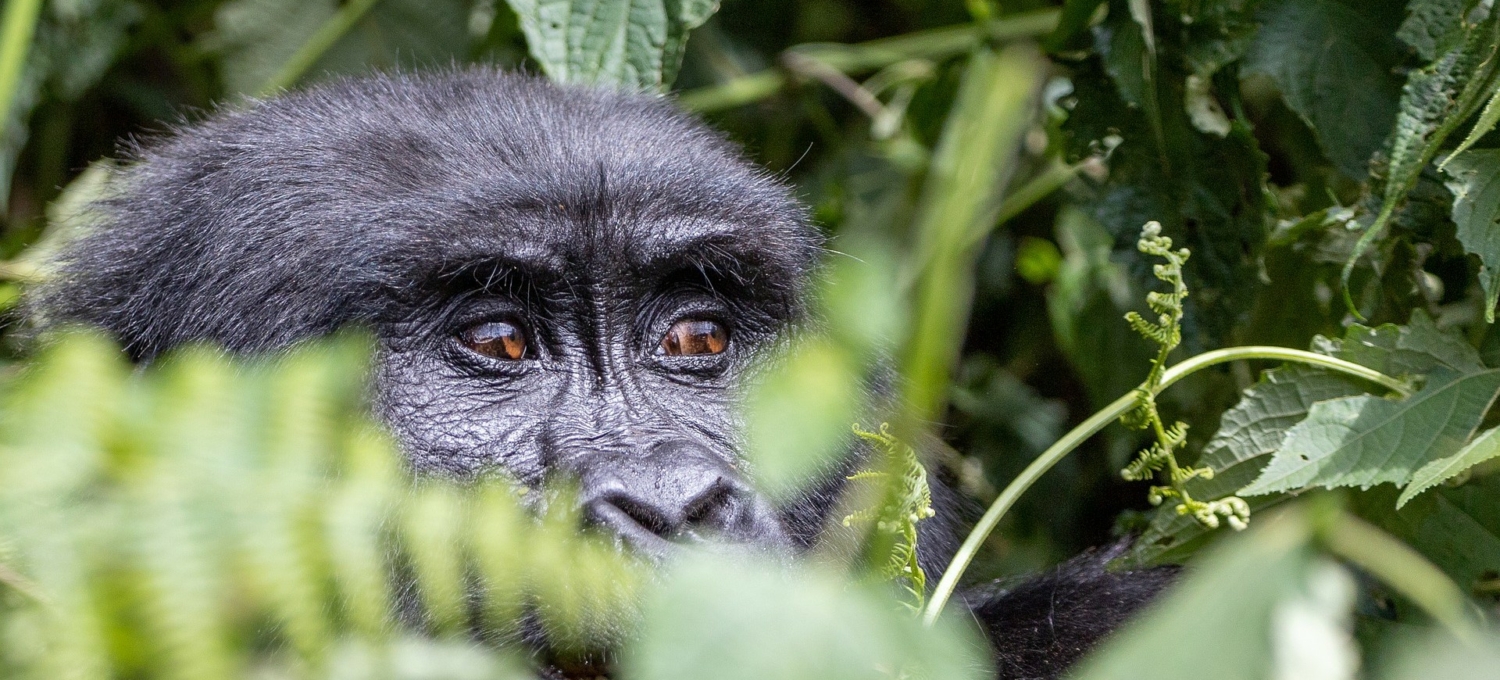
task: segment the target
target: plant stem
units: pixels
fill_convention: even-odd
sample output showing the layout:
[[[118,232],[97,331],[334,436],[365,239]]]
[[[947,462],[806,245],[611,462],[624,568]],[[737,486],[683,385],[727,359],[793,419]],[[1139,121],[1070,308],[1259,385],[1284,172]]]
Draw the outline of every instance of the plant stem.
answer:
[[[355,24],[378,0],[351,0],[321,25],[315,33],[291,56],[284,63],[280,69],[259,88],[257,96],[270,96],[295,84],[317,61],[329,49],[352,28]]]
[[[1048,34],[1056,27],[1060,12],[1054,9],[1044,9],[1015,15],[981,24],[969,24],[923,31],[850,45],[825,43],[793,46],[786,51],[821,63],[846,74],[869,71],[910,59],[943,59],[967,52],[987,41],[1002,42]],[[774,94],[787,84],[787,74],[779,70],[766,70],[731,79],[719,84],[690,90],[679,95],[678,102],[683,108],[700,112],[710,112],[748,104]]]
[[[955,590],[959,579],[972,561],[982,544],[1019,497],[1047,471],[1082,443],[1136,406],[1138,398],[1133,392],[1119,398],[1071,430],[1029,464],[999,495],[966,538],[939,580],[923,614],[923,624],[932,625]],[[1190,374],[1214,365],[1241,360],[1271,360],[1307,364],[1346,374],[1378,384],[1405,397],[1411,395],[1411,388],[1401,381],[1355,363],[1308,351],[1266,346],[1246,346],[1221,349],[1197,355],[1177,364],[1163,373],[1159,384],[1152,392],[1153,396]]]
[[[8,0],[0,29],[0,126],[8,125],[33,37],[42,4],[41,0]]]
[[[1468,611],[1468,600],[1460,589],[1437,567],[1409,546],[1352,514],[1340,512],[1335,520],[1321,530],[1321,536],[1330,551],[1375,576],[1409,599],[1464,643],[1475,643],[1479,638],[1478,629]]]

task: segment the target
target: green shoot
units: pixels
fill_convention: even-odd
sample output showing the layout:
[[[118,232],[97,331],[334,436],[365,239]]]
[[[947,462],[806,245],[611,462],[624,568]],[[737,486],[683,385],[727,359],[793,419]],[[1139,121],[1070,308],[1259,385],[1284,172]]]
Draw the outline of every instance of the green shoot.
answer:
[[[882,423],[878,431],[866,431],[856,424],[851,428],[855,434],[873,445],[886,461],[885,469],[899,473],[899,479],[892,480],[892,472],[866,469],[849,476],[850,481],[882,480],[887,482],[885,498],[878,506],[854,512],[842,519],[845,527],[858,523],[873,523],[875,535],[870,543],[885,549],[883,557],[871,560],[879,577],[902,585],[910,600],[902,603],[914,612],[920,612],[925,602],[926,576],[918,561],[917,540],[917,524],[934,515],[926,470],[920,462],[914,449],[891,434],[889,423]]]
[[[1152,485],[1147,500],[1153,505],[1159,505],[1165,500],[1174,498],[1178,515],[1191,514],[1196,521],[1208,528],[1218,528],[1221,515],[1233,529],[1245,529],[1249,518],[1249,505],[1235,495],[1208,502],[1194,499],[1185,485],[1195,477],[1212,478],[1213,470],[1208,467],[1195,468],[1181,465],[1176,461],[1176,452],[1185,444],[1188,425],[1179,421],[1167,426],[1160,417],[1155,400],[1169,355],[1180,343],[1184,301],[1189,293],[1183,277],[1183,267],[1190,254],[1188,248],[1173,250],[1171,238],[1161,235],[1161,225],[1153,220],[1144,226],[1138,244],[1140,252],[1165,259],[1166,263],[1153,266],[1154,276],[1172,287],[1170,292],[1150,292],[1147,296],[1148,307],[1158,315],[1155,323],[1132,311],[1124,316],[1133,329],[1160,347],[1146,380],[1134,391],[1135,407],[1120,418],[1125,425],[1134,429],[1151,429],[1157,441],[1120,472],[1123,478],[1132,481],[1154,480],[1159,473],[1165,473],[1167,485]]]

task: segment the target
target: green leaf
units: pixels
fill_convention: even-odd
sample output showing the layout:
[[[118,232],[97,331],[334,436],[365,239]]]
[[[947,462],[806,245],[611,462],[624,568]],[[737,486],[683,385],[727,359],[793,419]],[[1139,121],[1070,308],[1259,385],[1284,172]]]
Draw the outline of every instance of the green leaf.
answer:
[[[1293,364],[1266,371],[1259,382],[1245,390],[1239,402],[1222,415],[1219,429],[1205,446],[1197,465],[1212,467],[1215,472],[1213,479],[1195,481],[1190,488],[1196,498],[1212,499],[1231,494],[1253,482],[1280,447],[1288,430],[1305,419],[1315,403],[1363,394],[1366,386],[1347,377],[1307,366]]]
[[[766,492],[779,496],[791,495],[831,471],[851,436],[850,427],[859,417],[861,374],[850,352],[827,339],[813,338],[794,348],[789,356],[769,373],[751,394],[746,417],[747,456],[752,466],[752,475]]]
[[[1478,256],[1481,263],[1479,280],[1485,292],[1485,313],[1487,322],[1494,323],[1496,306],[1500,299],[1500,149],[1479,149],[1451,156],[1444,164],[1444,169],[1450,178],[1447,185],[1454,196],[1452,215],[1456,228],[1456,236],[1466,251]]]
[[[1396,118],[1400,87],[1391,70],[1400,60],[1400,49],[1389,31],[1374,22],[1368,9],[1358,9],[1333,0],[1277,0],[1267,3],[1257,15],[1263,26],[1247,51],[1242,74],[1266,74],[1277,84],[1288,106],[1312,128],[1327,158],[1349,177],[1365,176],[1367,162],[1391,129]]]
[[[1305,420],[1289,430],[1279,450],[1256,481],[1239,492],[1245,496],[1318,487],[1360,486],[1366,488],[1384,481],[1404,485],[1417,467],[1455,452],[1467,441],[1500,390],[1500,370],[1490,370],[1461,376],[1450,371],[1436,371],[1422,391],[1402,401],[1393,401],[1363,395],[1315,403]]]
[[[1430,61],[1453,47],[1462,39],[1465,15],[1477,4],[1477,0],[1412,0],[1406,9],[1408,15],[1396,32],[1396,37],[1416,50],[1424,60]]]
[[[1484,136],[1494,129],[1495,125],[1500,122],[1500,90],[1496,90],[1489,100],[1467,136],[1449,155],[1450,159],[1468,150]],[[1449,161],[1445,160],[1439,167],[1445,167]]]
[[[1391,486],[1381,486],[1353,495],[1353,508],[1358,514],[1412,546],[1440,568],[1464,590],[1472,589],[1477,583],[1500,574],[1500,476],[1488,476],[1472,480],[1458,487],[1441,487],[1413,498],[1398,512],[1395,508],[1398,492]]]
[[[469,3],[462,0],[379,0],[306,70],[304,77],[320,78],[333,74],[366,74],[373,68],[390,68],[417,63],[446,63],[464,58],[470,45],[467,24]],[[227,93],[255,94],[280,73],[283,67],[338,11],[341,3],[331,0],[232,0],[218,7],[214,14],[215,31],[205,37],[202,46],[221,54],[221,73]]]
[[[1417,184],[1422,171],[1435,156],[1447,137],[1472,114],[1491,87],[1496,73],[1497,51],[1500,47],[1500,17],[1492,16],[1479,24],[1466,27],[1462,43],[1422,69],[1411,72],[1403,89],[1395,128],[1387,145],[1387,163],[1380,207],[1376,217],[1361,236],[1344,266],[1341,279],[1346,303],[1358,317],[1348,287],[1353,268],[1370,244],[1381,237],[1397,208]]]
[[[1195,498],[1210,499],[1226,496],[1255,481],[1284,442],[1289,430],[1303,421],[1315,403],[1366,393],[1372,386],[1344,376],[1293,363],[1265,371],[1257,383],[1244,391],[1239,402],[1222,415],[1219,429],[1207,443],[1197,464],[1215,469],[1213,479],[1192,479],[1187,486]],[[1388,324],[1375,328],[1353,324],[1342,339],[1315,338],[1311,347],[1316,351],[1370,367],[1392,376],[1420,376],[1440,368],[1463,374],[1486,370],[1474,349],[1455,333],[1439,330],[1428,315],[1417,309],[1406,326]],[[1189,518],[1180,517],[1168,509],[1158,509],[1127,557],[1127,564],[1140,565],[1182,560],[1214,537]],[[1249,498],[1253,512],[1281,501],[1279,497]]]
[[[697,555],[682,563],[665,585],[646,601],[641,638],[621,662],[626,680],[693,680],[712,677],[727,680],[872,680],[902,677],[954,680],[993,677],[985,645],[956,618],[939,620],[939,625],[929,629],[894,606],[888,595],[854,586],[831,574],[806,568],[789,569],[740,556],[735,559]]]
[[[1458,640],[1449,635],[1427,632],[1425,642],[1419,646],[1408,645],[1378,677],[1385,680],[1494,680],[1496,668],[1500,668],[1500,640],[1491,635],[1476,644]]]
[[[516,13],[532,54],[547,75],[558,82],[609,85],[629,90],[659,92],[669,87],[680,66],[689,31],[705,22],[718,8],[718,0],[627,0],[623,2],[604,0],[507,0]]]
[[[1310,533],[1305,515],[1297,510],[1263,517],[1248,531],[1218,546],[1139,620],[1109,640],[1086,659],[1068,676],[1077,680],[1203,680],[1260,680],[1273,677],[1302,677],[1294,673],[1312,667],[1343,671],[1320,677],[1351,678],[1357,658],[1349,632],[1349,617],[1354,595],[1354,582],[1344,569],[1316,555],[1309,545]]]
[[[1418,376],[1440,369],[1466,374],[1484,370],[1486,366],[1475,349],[1456,332],[1439,330],[1427,312],[1417,309],[1412,311],[1408,325],[1386,324],[1373,328],[1356,324],[1351,326],[1342,340],[1314,339],[1313,350],[1369,367],[1387,375],[1399,377]]]
[[[1398,509],[1402,507],[1413,498],[1436,485],[1454,477],[1478,464],[1500,456],[1500,428],[1494,428],[1482,433],[1452,456],[1432,461],[1416,471],[1395,504]]]

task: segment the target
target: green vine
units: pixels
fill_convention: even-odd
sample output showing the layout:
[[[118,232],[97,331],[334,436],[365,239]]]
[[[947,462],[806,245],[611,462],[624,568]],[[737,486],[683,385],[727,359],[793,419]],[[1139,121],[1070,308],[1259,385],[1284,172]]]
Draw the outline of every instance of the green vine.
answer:
[[[888,548],[883,558],[874,560],[877,575],[884,579],[900,583],[911,600],[902,603],[916,613],[925,605],[926,575],[918,562],[917,523],[934,515],[927,474],[914,449],[891,434],[889,423],[882,423],[877,431],[864,430],[857,423],[851,427],[854,434],[873,445],[883,455],[887,469],[898,472],[900,478],[888,484],[885,500],[874,507],[856,511],[843,518],[843,525],[847,527],[859,523],[873,523],[876,539],[872,543]],[[850,481],[873,480],[892,480],[892,472],[866,469],[848,477]]]
[[[1155,506],[1168,499],[1177,500],[1176,513],[1191,516],[1207,528],[1218,528],[1221,515],[1233,529],[1246,529],[1250,513],[1248,503],[1235,495],[1212,501],[1195,500],[1185,485],[1194,478],[1212,479],[1213,468],[1183,466],[1176,461],[1176,452],[1185,444],[1188,425],[1178,420],[1167,427],[1159,414],[1155,399],[1165,370],[1168,356],[1180,343],[1184,301],[1189,294],[1183,275],[1183,267],[1190,255],[1187,248],[1173,250],[1171,238],[1161,235],[1161,225],[1153,220],[1144,226],[1137,247],[1140,252],[1165,259],[1166,263],[1153,266],[1154,276],[1172,286],[1171,292],[1150,292],[1147,296],[1148,307],[1158,315],[1155,323],[1132,311],[1124,316],[1132,328],[1160,347],[1147,378],[1134,392],[1135,406],[1120,418],[1126,426],[1140,430],[1150,429],[1157,440],[1121,471],[1122,478],[1132,481],[1154,480],[1160,472],[1165,474],[1168,485],[1152,485],[1147,500]]]

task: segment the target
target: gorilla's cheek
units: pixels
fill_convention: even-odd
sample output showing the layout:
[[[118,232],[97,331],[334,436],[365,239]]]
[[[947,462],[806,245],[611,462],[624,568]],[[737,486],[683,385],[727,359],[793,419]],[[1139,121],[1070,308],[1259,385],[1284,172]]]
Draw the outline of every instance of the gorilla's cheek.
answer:
[[[544,474],[541,444],[547,398],[544,386],[479,376],[455,366],[429,351],[399,349],[386,346],[376,361],[376,389],[377,409],[400,442],[415,470],[468,476],[500,468],[524,484],[536,484]]]

